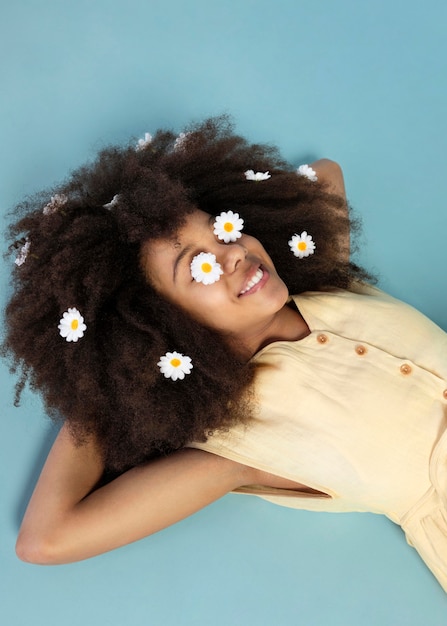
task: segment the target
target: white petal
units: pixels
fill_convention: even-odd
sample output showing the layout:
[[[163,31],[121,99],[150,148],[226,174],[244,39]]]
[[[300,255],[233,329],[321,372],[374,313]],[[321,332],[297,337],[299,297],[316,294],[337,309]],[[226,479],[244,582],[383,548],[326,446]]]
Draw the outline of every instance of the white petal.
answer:
[[[304,165],[299,166],[297,170],[297,174],[301,176],[303,176],[314,182],[318,180],[317,174],[316,173],[314,169],[312,168],[307,164],[302,164]]]

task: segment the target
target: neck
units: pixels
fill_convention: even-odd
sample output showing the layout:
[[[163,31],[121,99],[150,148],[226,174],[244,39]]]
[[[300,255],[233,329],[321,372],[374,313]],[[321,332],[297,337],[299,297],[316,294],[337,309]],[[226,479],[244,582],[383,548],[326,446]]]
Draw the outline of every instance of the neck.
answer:
[[[310,330],[306,322],[292,302],[290,306],[287,304],[269,321],[267,325],[249,339],[242,342],[235,338],[233,343],[237,350],[243,354],[244,358],[249,359],[266,346],[276,341],[297,341],[303,338],[309,334]]]

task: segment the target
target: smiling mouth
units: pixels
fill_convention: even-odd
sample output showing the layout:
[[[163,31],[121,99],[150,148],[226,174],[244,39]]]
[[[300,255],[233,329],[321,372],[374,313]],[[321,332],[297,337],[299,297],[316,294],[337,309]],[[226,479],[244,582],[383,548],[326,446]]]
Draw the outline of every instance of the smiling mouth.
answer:
[[[263,279],[264,273],[263,269],[260,266],[253,276],[242,291],[239,294],[240,297],[249,291]]]

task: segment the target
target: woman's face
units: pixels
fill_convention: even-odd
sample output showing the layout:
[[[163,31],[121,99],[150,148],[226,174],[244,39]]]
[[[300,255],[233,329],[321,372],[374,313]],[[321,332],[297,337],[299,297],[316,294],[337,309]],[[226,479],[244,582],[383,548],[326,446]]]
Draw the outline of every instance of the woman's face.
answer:
[[[142,264],[148,280],[160,294],[186,311],[194,318],[205,325],[224,333],[244,346],[260,347],[278,324],[278,314],[284,306],[288,297],[287,287],[277,274],[272,261],[259,241],[245,233],[235,242],[226,244],[217,238],[213,231],[214,217],[202,211],[198,210],[188,216],[185,224],[174,238],[151,240],[142,246]],[[193,258],[201,252],[214,254],[223,271],[218,281],[205,285],[193,279],[190,266]]]

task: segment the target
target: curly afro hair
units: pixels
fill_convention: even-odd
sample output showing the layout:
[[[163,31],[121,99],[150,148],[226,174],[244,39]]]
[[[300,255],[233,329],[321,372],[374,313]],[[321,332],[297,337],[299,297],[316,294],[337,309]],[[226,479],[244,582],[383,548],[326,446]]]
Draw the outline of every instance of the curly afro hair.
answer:
[[[192,440],[203,440],[216,429],[228,429],[234,423],[250,419],[252,399],[249,395],[255,367],[232,352],[220,334],[197,323],[174,305],[164,300],[148,283],[140,264],[141,247],[152,239],[174,236],[190,213],[197,208],[214,215],[229,208],[240,213],[245,221],[244,230],[262,242],[291,293],[348,286],[352,280],[368,276],[362,269],[345,260],[340,243],[352,227],[343,198],[330,194],[324,186],[297,175],[271,146],[251,144],[234,133],[228,118],[220,116],[191,127],[179,142],[171,131],[158,131],[149,143],[137,147],[110,147],[101,151],[95,161],[77,170],[60,187],[38,194],[15,208],[11,239],[27,238],[30,252],[25,263],[14,270],[14,292],[6,310],[7,332],[2,353],[10,358],[12,370],[20,372],[16,402],[26,382],[42,393],[50,417],[66,420],[79,444],[93,434],[101,446],[107,469],[120,472],[149,458],[176,450]],[[195,366],[185,385],[163,378],[157,366],[160,356],[171,349],[190,356]],[[66,344],[58,333],[58,321],[69,307],[78,307],[88,327],[81,341]],[[285,242],[295,232],[311,231],[319,252],[300,264],[298,272]],[[267,184],[247,183],[244,173],[248,168],[272,174]],[[42,210],[53,193],[67,198],[49,214]]]

